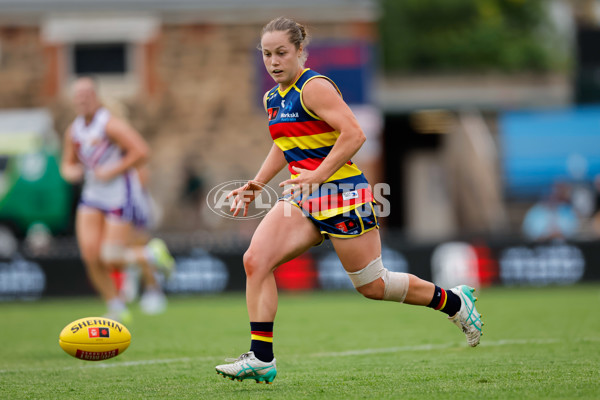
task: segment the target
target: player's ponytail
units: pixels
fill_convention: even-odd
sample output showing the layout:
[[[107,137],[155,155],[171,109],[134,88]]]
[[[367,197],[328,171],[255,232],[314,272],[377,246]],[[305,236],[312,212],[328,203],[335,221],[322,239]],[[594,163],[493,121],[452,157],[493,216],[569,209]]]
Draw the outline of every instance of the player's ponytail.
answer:
[[[302,40],[304,42],[306,40],[307,36],[306,28],[302,25],[298,23],[297,22],[297,26],[300,31]]]

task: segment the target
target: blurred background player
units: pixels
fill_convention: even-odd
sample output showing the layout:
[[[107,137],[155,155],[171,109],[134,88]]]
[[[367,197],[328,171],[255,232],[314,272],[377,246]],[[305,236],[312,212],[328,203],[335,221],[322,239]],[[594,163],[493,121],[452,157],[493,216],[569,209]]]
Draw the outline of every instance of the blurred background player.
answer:
[[[144,257],[144,246],[148,245],[149,249],[155,249],[154,253],[160,258],[161,254],[165,259],[160,262],[169,264],[173,263],[165,244],[162,240],[156,238],[152,239],[150,232],[154,224],[154,216],[152,210],[152,200],[147,189],[148,185],[150,172],[148,166],[145,164],[136,168],[149,211],[148,217],[143,225],[136,226],[132,235],[131,245],[137,254],[134,261],[129,263],[126,268],[113,270],[111,274],[119,293],[120,298],[127,304],[137,300],[141,286],[143,290],[139,304],[143,313],[151,315],[162,313],[167,307],[167,298],[163,291],[157,270],[149,264],[148,257]],[[165,279],[169,277],[172,268],[163,269]]]
[[[381,243],[371,190],[364,175],[350,159],[360,149],[366,138],[354,115],[342,98],[337,86],[328,78],[304,67],[307,34],[303,26],[288,18],[276,18],[263,27],[260,47],[266,69],[278,85],[266,93],[263,100],[269,123],[269,129],[274,142],[256,177],[241,188],[231,192],[227,197],[233,197],[232,209],[234,217],[242,210],[246,217],[249,204],[269,181],[287,165],[293,177],[281,183],[285,188],[283,198],[268,212],[255,231],[249,248],[244,255],[247,307],[250,320],[251,342],[250,350],[231,363],[217,366],[217,372],[232,379],[252,379],[271,384],[277,373],[273,349],[273,326],[278,304],[277,287],[273,272],[280,265],[300,255],[329,238],[341,262],[358,292],[368,298],[425,306],[444,312],[465,334],[469,346],[477,346],[480,340],[482,322],[474,304],[473,289],[462,284],[447,291],[412,274],[393,272],[386,269],[381,261]]]
[[[77,79],[73,88],[74,106],[78,115],[65,132],[61,170],[64,179],[73,183],[84,181],[76,216],[76,235],[82,258],[92,285],[107,304],[107,317],[126,322],[131,318],[130,312],[118,293],[115,283],[110,276],[110,270],[123,268],[127,264],[137,264],[149,276],[151,267],[162,269],[167,275],[174,267],[174,261],[163,241],[155,239],[144,246],[134,242],[136,229],[145,227],[150,216],[150,207],[139,177],[138,168],[144,165],[149,155],[149,147],[137,131],[120,119],[113,117],[99,101],[95,84],[91,78],[86,77]]]

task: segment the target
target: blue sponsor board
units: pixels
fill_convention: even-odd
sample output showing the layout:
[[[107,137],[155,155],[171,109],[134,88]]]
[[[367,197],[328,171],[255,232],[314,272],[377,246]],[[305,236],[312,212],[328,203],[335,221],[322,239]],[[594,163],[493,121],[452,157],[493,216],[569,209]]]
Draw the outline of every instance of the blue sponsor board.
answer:
[[[537,198],[548,193],[553,183],[560,181],[570,182],[583,181],[590,182],[596,174],[600,174],[600,106],[587,106],[574,108],[537,111],[518,111],[506,112],[500,116],[500,135],[501,155],[505,190],[508,197],[515,198]]]

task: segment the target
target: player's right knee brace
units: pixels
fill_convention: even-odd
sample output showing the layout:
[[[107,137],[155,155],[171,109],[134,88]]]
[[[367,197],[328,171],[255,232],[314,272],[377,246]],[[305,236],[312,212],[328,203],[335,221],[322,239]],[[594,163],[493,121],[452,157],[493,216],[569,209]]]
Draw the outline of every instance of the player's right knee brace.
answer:
[[[359,288],[372,282],[380,278],[383,280],[385,287],[382,300],[401,302],[405,300],[408,291],[409,283],[409,278],[407,273],[402,273],[389,271],[384,267],[380,256],[372,261],[364,268],[355,272],[347,272],[355,288]]]
[[[125,259],[126,250],[125,246],[119,244],[109,243],[104,243],[101,248],[100,257],[103,262],[109,264],[114,264],[123,263]]]

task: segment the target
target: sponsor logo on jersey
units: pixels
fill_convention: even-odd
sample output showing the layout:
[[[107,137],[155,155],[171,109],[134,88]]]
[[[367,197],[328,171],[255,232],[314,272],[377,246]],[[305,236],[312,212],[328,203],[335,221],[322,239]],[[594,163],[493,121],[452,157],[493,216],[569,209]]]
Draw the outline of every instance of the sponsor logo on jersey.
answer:
[[[270,108],[267,110],[268,114],[268,120],[270,121],[276,119],[277,116],[279,112],[279,107],[272,107],[274,108]]]
[[[293,102],[291,101],[286,101],[286,99],[282,99],[281,104],[282,113],[281,113],[280,117],[282,120],[286,119],[299,118],[299,113],[297,112],[291,112],[293,108]]]

